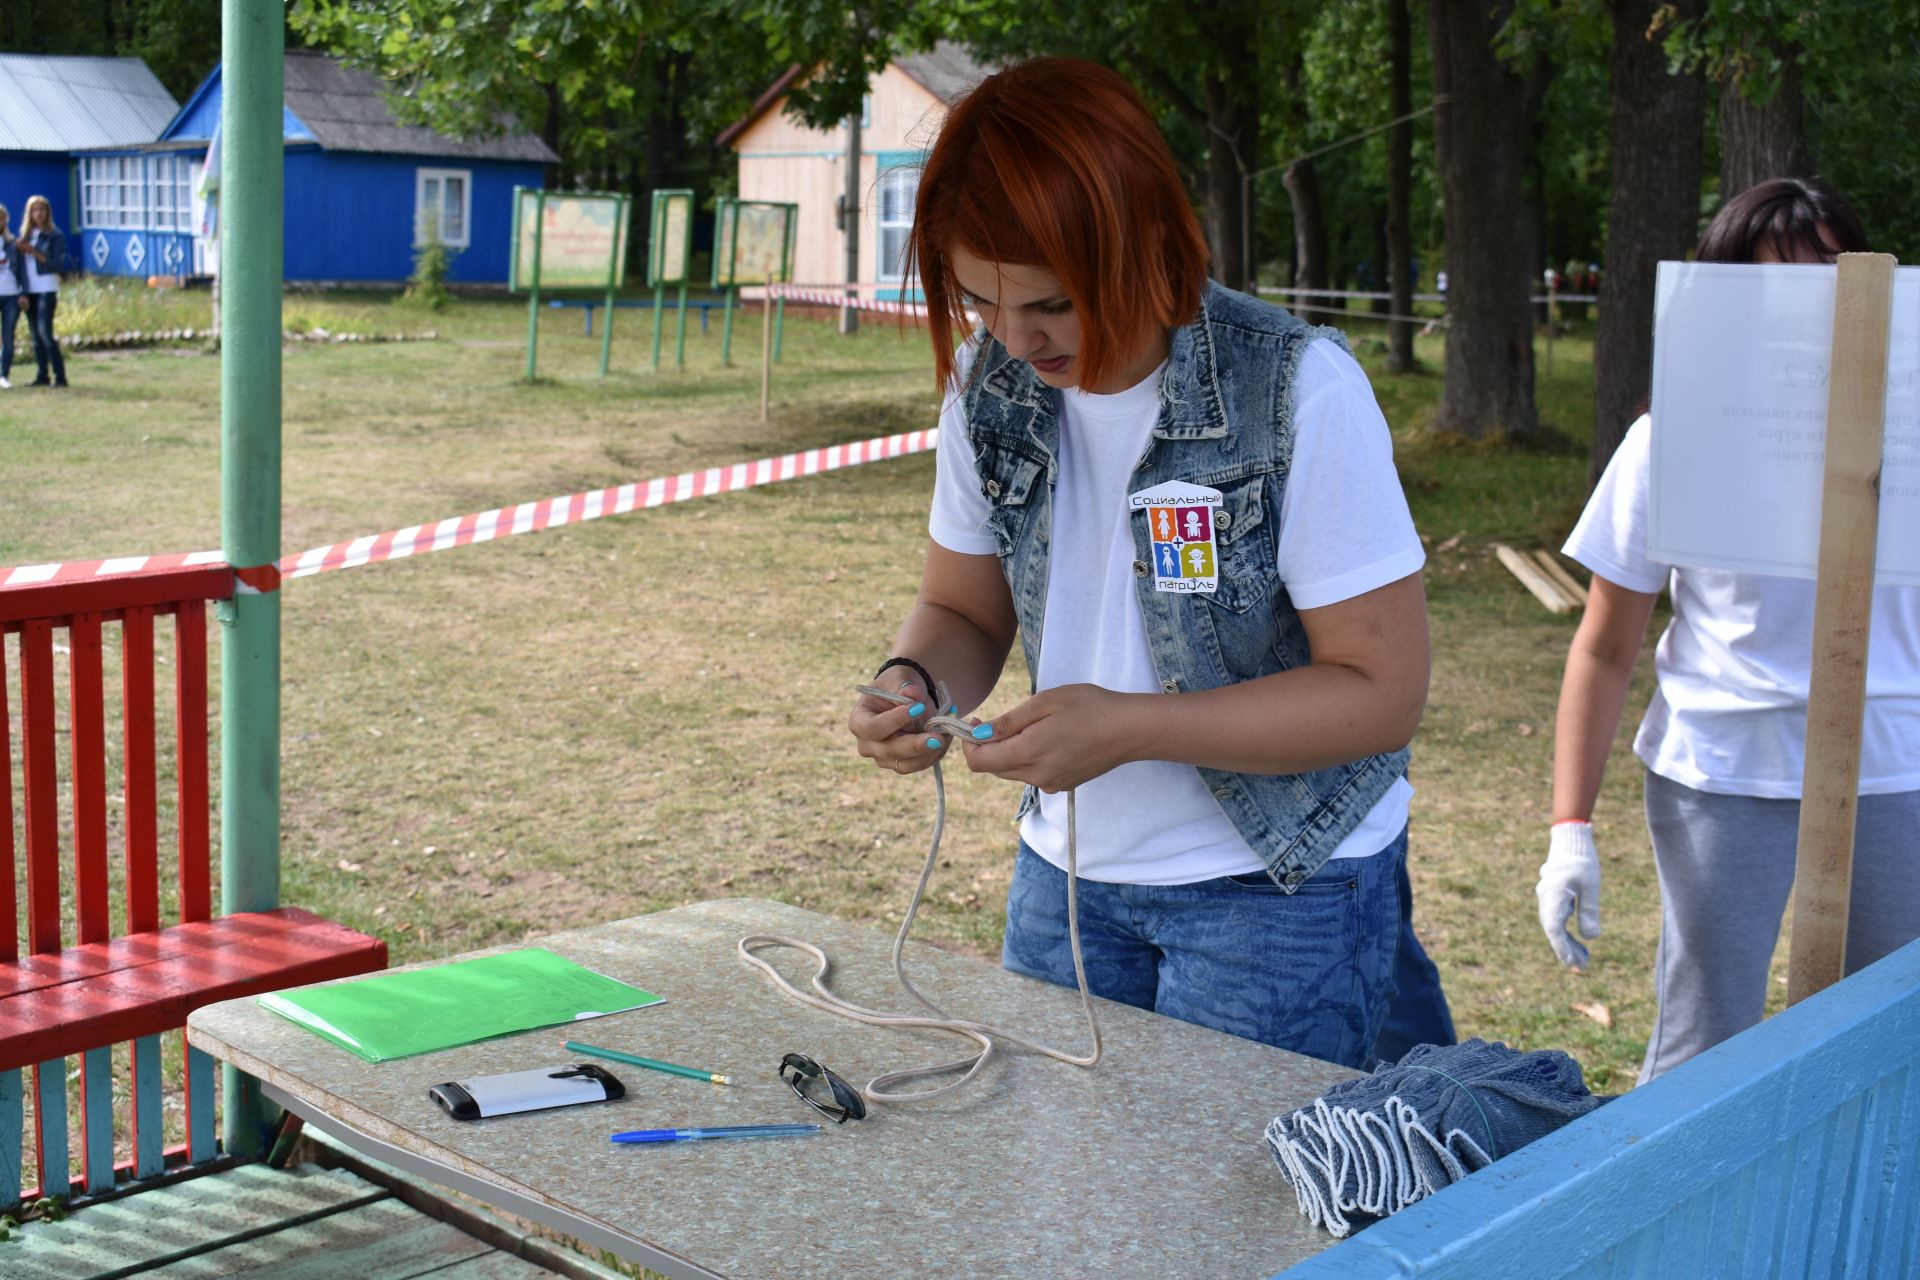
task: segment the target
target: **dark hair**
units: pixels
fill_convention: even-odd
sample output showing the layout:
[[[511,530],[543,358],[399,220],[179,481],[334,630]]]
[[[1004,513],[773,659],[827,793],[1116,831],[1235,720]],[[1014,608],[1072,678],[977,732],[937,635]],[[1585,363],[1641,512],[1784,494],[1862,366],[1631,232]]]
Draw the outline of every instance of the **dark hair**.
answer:
[[[1706,262],[1751,263],[1768,247],[1783,261],[1793,261],[1804,253],[1821,262],[1832,262],[1837,252],[1866,252],[1869,246],[1859,218],[1845,199],[1829,185],[1818,178],[1778,178],[1764,181],[1727,200],[1712,219],[1694,252],[1695,260]],[[1820,233],[1823,226],[1832,243]]]
[[[1095,384],[1122,364],[1143,327],[1185,325],[1197,314],[1206,281],[1209,252],[1164,138],[1138,92],[1122,75],[1092,62],[1042,57],[1008,68],[982,81],[947,116],[921,175],[910,259],[925,292],[938,382],[944,388],[953,368],[953,329],[966,332],[963,292],[951,274],[950,252],[960,247],[986,261],[1040,267],[1058,277],[1082,324],[1082,385]]]

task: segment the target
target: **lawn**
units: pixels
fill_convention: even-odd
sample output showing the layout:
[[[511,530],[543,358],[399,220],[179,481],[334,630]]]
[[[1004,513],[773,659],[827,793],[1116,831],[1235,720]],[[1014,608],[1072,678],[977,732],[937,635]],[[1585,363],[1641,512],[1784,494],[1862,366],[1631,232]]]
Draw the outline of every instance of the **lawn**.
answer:
[[[931,823],[930,783],[879,774],[853,756],[842,728],[852,685],[882,658],[917,580],[934,461],[923,455],[449,552],[290,582],[284,590],[283,898],[386,938],[401,963],[717,896],[758,895],[885,926],[903,910]],[[1542,440],[1517,449],[1434,438],[1422,424],[1440,389],[1438,339],[1420,340],[1421,374],[1388,377],[1379,341],[1355,334],[1395,433],[1398,462],[1429,557],[1435,677],[1414,760],[1413,870],[1421,931],[1442,970],[1462,1034],[1572,1052],[1602,1092],[1630,1087],[1651,1019],[1658,899],[1624,725],[1600,810],[1607,927],[1587,974],[1562,972],[1538,932],[1531,886],[1546,843],[1553,710],[1572,618],[1550,616],[1497,564],[1490,542],[1556,547],[1583,502],[1592,345],[1578,333],[1556,342],[1554,374],[1541,382]],[[285,361],[284,547],[289,550],[528,500],[931,425],[938,409],[924,337],[882,319],[843,339],[826,319],[789,317],[770,423],[758,420],[758,316],[743,316],[732,369],[720,366],[718,332],[688,335],[688,368],[650,371],[646,312],[620,313],[610,378],[595,377],[600,346],[572,312],[543,316],[540,384],[523,383],[525,305],[469,299],[433,315],[373,297],[288,299],[306,322],[383,333],[434,330],[434,341],[359,345],[289,344]],[[72,390],[0,392],[0,565],[218,546],[218,357],[188,343],[71,358]],[[929,941],[985,955],[998,952],[1018,790],[953,769],[947,841],[920,928]],[[1025,671],[1010,670],[986,710],[1005,709],[1025,693]],[[1633,715],[1649,691],[1644,662]]]

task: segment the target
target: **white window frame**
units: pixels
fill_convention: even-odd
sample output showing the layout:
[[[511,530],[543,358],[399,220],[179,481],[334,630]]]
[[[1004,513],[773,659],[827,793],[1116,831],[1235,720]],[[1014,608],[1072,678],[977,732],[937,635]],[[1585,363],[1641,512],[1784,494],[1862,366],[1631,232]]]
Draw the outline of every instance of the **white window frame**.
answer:
[[[875,238],[876,280],[882,283],[908,285],[904,266],[907,246],[913,227],[912,212],[916,204],[921,168],[915,165],[896,165],[883,170],[878,179],[875,203],[876,234]],[[887,188],[903,180],[910,182],[911,187],[904,202],[905,218],[887,219]],[[890,264],[887,260],[886,245],[889,231],[900,232],[899,246]]]
[[[439,183],[440,200],[439,241],[449,248],[465,249],[469,246],[471,237],[472,171],[467,169],[421,168],[416,170],[416,191],[413,241],[416,248],[426,244],[427,191],[430,181]],[[460,181],[459,235],[449,234],[445,196],[448,179],[456,179]]]
[[[192,192],[191,176],[193,164],[186,156],[168,155],[147,156],[148,229],[159,231],[191,231],[193,227]]]
[[[146,189],[143,156],[89,156],[82,158],[82,225],[88,228],[109,229],[143,228],[146,224]]]

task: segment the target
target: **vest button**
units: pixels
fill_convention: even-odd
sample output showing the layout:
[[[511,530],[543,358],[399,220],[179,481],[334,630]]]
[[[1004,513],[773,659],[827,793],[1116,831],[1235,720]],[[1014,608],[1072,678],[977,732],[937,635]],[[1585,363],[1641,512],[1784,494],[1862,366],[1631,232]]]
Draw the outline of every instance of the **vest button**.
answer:
[[[1225,529],[1231,524],[1231,513],[1223,509],[1217,511],[1214,517],[1214,524],[1216,528]]]
[[[1001,487],[997,480],[989,479],[986,485],[986,491],[989,496],[993,498],[998,498],[1002,492]]]
[[[1288,874],[1284,879],[1283,884],[1290,889],[1297,888],[1307,877],[1305,870],[1297,869]]]
[[[1144,561],[1137,560],[1133,562],[1133,571],[1136,577],[1146,577],[1150,571],[1150,566]]]
[[[1161,685],[1163,692],[1170,694],[1177,693],[1179,689],[1177,680],[1171,678],[1163,681]]]
[[[1230,799],[1233,793],[1230,787],[1223,786],[1213,790],[1213,795],[1216,799],[1224,801]]]

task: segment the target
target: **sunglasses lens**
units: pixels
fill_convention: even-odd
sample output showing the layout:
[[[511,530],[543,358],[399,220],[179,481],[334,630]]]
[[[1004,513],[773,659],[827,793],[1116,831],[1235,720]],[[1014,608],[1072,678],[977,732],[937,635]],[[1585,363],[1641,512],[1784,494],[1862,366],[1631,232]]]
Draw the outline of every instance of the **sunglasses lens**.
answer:
[[[808,1105],[837,1122],[865,1117],[865,1106],[857,1091],[809,1057],[799,1054],[788,1054],[782,1059],[780,1075]]]

